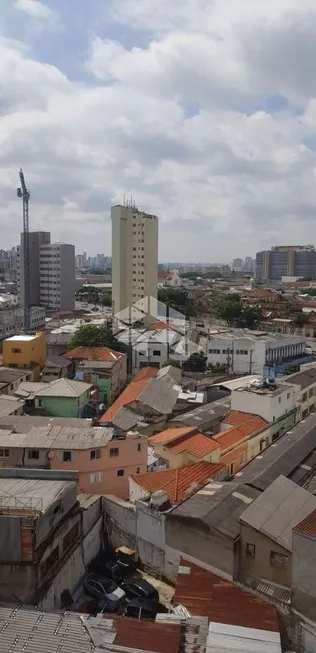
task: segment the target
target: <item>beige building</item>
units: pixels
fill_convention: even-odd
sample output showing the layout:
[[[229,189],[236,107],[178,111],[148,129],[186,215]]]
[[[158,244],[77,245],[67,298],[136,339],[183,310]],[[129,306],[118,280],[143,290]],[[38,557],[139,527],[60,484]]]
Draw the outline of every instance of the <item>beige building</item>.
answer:
[[[57,312],[62,311],[73,311],[75,307],[75,247],[73,245],[58,242],[42,245],[40,249],[40,302],[41,306],[45,306],[49,311]]]
[[[116,314],[131,306],[145,297],[157,298],[158,260],[158,217],[143,212],[134,207],[118,205],[111,208],[112,230],[112,304],[114,313]]]
[[[245,574],[287,587],[291,587],[292,529],[316,508],[316,497],[281,474],[244,512],[240,518],[240,543],[239,547],[240,561],[240,570]]]

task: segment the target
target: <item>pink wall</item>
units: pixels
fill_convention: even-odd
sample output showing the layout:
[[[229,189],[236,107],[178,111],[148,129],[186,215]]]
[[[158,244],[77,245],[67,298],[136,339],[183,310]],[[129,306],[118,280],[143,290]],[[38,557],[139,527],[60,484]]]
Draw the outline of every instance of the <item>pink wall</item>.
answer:
[[[77,451],[73,462],[63,462],[60,453],[56,451],[52,452],[53,456],[50,461],[51,469],[60,470],[75,470],[79,472],[79,478],[78,491],[91,494],[114,494],[119,497],[127,500],[129,496],[129,476],[138,473],[145,473],[147,470],[147,439],[144,437],[135,437],[124,440],[114,440],[105,447],[101,448],[101,457],[93,460],[90,459],[90,450]],[[115,448],[119,449],[119,455],[114,457],[110,457],[110,450]],[[92,474],[100,474],[99,480],[90,478]],[[117,470],[124,470],[124,476],[117,475]],[[138,452],[138,444],[142,449]]]

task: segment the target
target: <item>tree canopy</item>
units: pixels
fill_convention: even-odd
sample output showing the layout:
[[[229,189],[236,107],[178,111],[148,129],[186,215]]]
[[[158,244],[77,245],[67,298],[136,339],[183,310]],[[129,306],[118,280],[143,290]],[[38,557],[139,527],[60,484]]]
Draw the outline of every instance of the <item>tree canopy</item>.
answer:
[[[242,311],[242,307],[240,303],[235,296],[226,296],[228,297],[223,297],[218,301],[216,309],[216,313],[217,317],[226,321],[229,326],[231,326],[241,317]]]
[[[161,302],[170,308],[176,311],[185,313],[188,315],[194,314],[194,310],[186,290],[179,288],[166,287],[159,289],[158,294],[158,301]]]
[[[126,351],[125,346],[116,339],[111,330],[107,327],[99,326],[91,324],[87,324],[79,327],[74,334],[69,345],[69,349],[73,349],[77,347],[108,347],[117,351]]]
[[[258,307],[254,306],[244,306],[242,310],[242,318],[244,322],[246,327],[250,329],[254,329],[257,326],[260,319],[260,310]]]
[[[185,368],[192,372],[205,372],[207,367],[207,358],[204,354],[203,352],[195,352],[188,358]]]

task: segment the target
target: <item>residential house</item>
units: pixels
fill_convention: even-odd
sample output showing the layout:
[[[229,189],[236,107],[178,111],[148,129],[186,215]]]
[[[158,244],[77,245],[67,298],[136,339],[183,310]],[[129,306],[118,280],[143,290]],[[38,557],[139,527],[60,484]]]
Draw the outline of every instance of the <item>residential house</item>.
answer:
[[[130,501],[143,500],[147,500],[155,493],[161,491],[166,494],[169,502],[174,504],[183,501],[200,487],[207,484],[210,480],[221,481],[228,477],[228,469],[225,465],[218,463],[210,463],[205,461],[201,461],[176,469],[170,469],[163,471],[154,471],[143,474],[133,475],[129,478],[129,495]]]
[[[36,381],[40,379],[41,372],[45,365],[46,355],[46,345],[45,334],[42,332],[31,335],[16,335],[6,339],[3,342],[3,364],[5,367],[27,369],[31,370],[33,374],[33,380]]]
[[[0,395],[13,395],[19,386],[21,382],[28,381],[32,381],[32,372],[28,372],[24,369],[14,369],[6,367],[0,367]]]
[[[220,461],[228,466],[230,471],[230,475],[234,475],[256,455],[271,443],[269,439],[264,436],[267,422],[260,417],[246,413],[230,411],[224,419],[221,425],[221,432],[212,438],[220,447]]]
[[[122,498],[128,498],[129,494],[128,476],[143,473],[147,471],[147,439],[137,434],[125,437],[121,434],[115,435],[112,428],[99,427],[89,428],[61,426],[34,427],[30,429],[26,424],[26,433],[21,432],[24,426],[20,424],[17,433],[14,426],[5,430],[0,429],[0,461],[2,467],[18,468],[23,467],[27,468],[69,471],[77,471],[79,475],[78,490],[85,493],[112,494]],[[26,423],[29,417],[25,417]]]
[[[260,490],[233,480],[234,481],[221,483],[212,481],[180,504],[166,513],[165,537],[167,546],[211,566],[213,570],[219,570],[226,578],[233,579],[239,567],[238,550],[238,543],[240,531],[239,518],[244,511],[260,494]]]
[[[188,464],[203,460],[212,463],[220,463],[220,444],[214,439],[205,435],[195,427],[179,427],[177,428],[170,428],[149,438],[148,443],[154,447],[155,452],[166,464],[169,469],[178,469]]]
[[[182,281],[179,275],[176,271],[171,271],[165,272],[162,271],[158,272],[158,288],[169,287],[174,288],[178,288],[182,286]]]
[[[71,418],[65,418],[46,416],[33,415],[13,416],[13,415],[0,417],[0,429],[7,429],[14,428],[14,433],[27,433],[35,426],[47,427],[48,426],[61,426],[81,428],[85,429],[93,426],[93,419]]]
[[[101,548],[102,508],[100,497],[91,497],[90,506],[81,500],[77,492],[77,473],[18,469],[0,469],[0,522],[1,526],[0,567],[1,580],[0,591],[0,600],[10,602],[17,601],[21,604],[41,605],[47,609],[61,608],[62,592],[66,590],[72,592],[85,573],[85,567]]]
[[[221,421],[225,415],[230,411],[230,398],[222,402],[213,402],[207,403],[180,414],[173,418],[168,422],[168,426],[172,428],[175,427],[192,427],[196,426],[204,432],[215,434],[219,432]]]
[[[41,378],[43,382],[49,382],[61,378],[73,378],[73,367],[72,363],[61,356],[53,355],[46,358],[45,368],[43,370]]]
[[[164,428],[167,420],[171,417],[176,406],[180,390],[177,381],[179,370],[175,368],[165,368],[159,371],[154,368],[147,367],[140,370],[122,393],[100,418],[100,424],[112,425],[124,432],[135,430],[149,435]]]
[[[59,417],[91,417],[97,414],[98,396],[92,385],[85,383],[68,379],[62,378],[48,383],[21,383],[16,393],[18,396],[25,397],[27,406],[31,409],[33,408],[43,410],[49,415]]]
[[[126,354],[115,351],[107,347],[78,347],[74,349],[67,351],[63,356],[70,360],[74,363],[76,370],[76,378],[93,384],[98,388],[100,396],[100,401],[106,405],[110,405],[122,391],[125,387],[127,382],[127,358]]]
[[[316,587],[314,570],[316,561],[316,510],[314,510],[299,523],[294,526],[292,533],[292,577],[291,581],[292,597],[292,607],[298,612],[306,617],[311,621],[316,622]]]
[[[248,506],[240,517],[240,543],[239,548],[241,573],[287,587],[291,587],[292,529],[316,508],[316,497],[281,474],[250,506]]]
[[[294,387],[294,395],[296,407],[296,421],[299,421],[315,410],[316,400],[316,367],[312,366],[302,366],[302,370],[299,372],[285,377],[286,385]]]
[[[246,412],[262,417],[266,422],[271,423],[279,422],[286,415],[293,413],[293,421],[294,423],[295,401],[295,392],[292,384],[287,383],[290,377],[285,377],[285,382],[276,379],[276,384],[269,384],[260,379],[258,379],[248,385],[231,391],[231,407],[233,411]],[[316,382],[316,369],[315,371],[315,384]]]
[[[5,418],[11,416],[20,416],[24,414],[24,410],[25,402],[21,399],[14,397],[10,395],[0,395],[0,419]]]

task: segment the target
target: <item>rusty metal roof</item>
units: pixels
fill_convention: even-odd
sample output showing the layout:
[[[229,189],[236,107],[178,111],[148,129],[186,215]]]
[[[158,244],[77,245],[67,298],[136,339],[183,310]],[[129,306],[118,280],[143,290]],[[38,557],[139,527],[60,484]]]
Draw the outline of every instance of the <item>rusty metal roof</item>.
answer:
[[[174,599],[176,603],[180,603],[186,607],[192,615],[207,616],[212,622],[278,632],[279,628],[276,609],[261,599],[239,588],[232,583],[204,569],[186,561],[181,558],[176,584]]]
[[[315,537],[316,535],[316,509],[315,509],[306,517],[299,523],[294,527],[294,530],[297,531],[302,534],[309,535]]]
[[[180,640],[181,625],[178,623],[159,623],[155,622],[138,620],[114,615],[103,615],[103,620],[98,619],[98,628],[101,633],[108,632],[112,632],[115,636],[113,643],[117,647],[121,647],[124,651],[134,649],[141,651],[156,653],[178,653]]]

